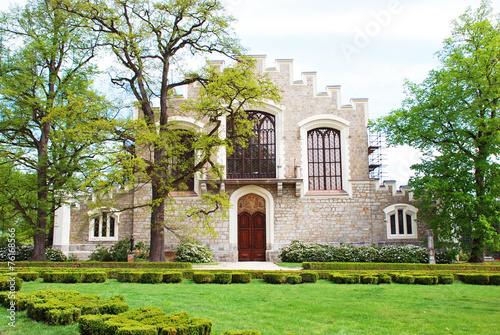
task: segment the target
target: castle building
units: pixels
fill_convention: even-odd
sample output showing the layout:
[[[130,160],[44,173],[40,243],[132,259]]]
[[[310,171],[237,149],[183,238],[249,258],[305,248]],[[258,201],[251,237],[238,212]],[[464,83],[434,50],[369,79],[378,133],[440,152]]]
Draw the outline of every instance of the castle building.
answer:
[[[231,155],[221,151],[217,160],[226,165],[226,179],[217,182],[218,188],[207,187],[206,175],[196,175],[189,192],[180,192],[174,197],[179,207],[198,203],[200,194],[225,190],[229,196],[231,205],[228,217],[214,222],[215,236],[199,234],[198,239],[213,249],[217,261],[277,261],[280,249],[296,240],[337,245],[342,243],[358,245],[419,244],[424,237],[426,225],[418,220],[418,211],[410,189],[406,187],[397,188],[394,181],[380,183],[379,179],[370,178],[370,171],[377,167],[370,162],[369,156],[376,148],[370,146],[367,128],[368,118],[368,99],[351,99],[350,104],[341,105],[341,86],[327,86],[326,92],[317,93],[316,72],[304,72],[300,81],[293,79],[293,60],[276,60],[276,67],[266,68],[266,56],[254,56],[257,60],[257,71],[266,72],[281,91],[282,100],[280,105],[264,104],[257,109],[248,110],[248,117],[257,121],[254,130],[256,136],[251,138],[247,148],[241,148]],[[57,210],[53,246],[85,260],[97,245],[109,245],[133,235],[135,242],[149,243],[149,228],[150,212],[146,208],[131,208],[151,197],[151,189],[146,185],[120,200],[120,208],[90,212],[84,201],[64,206]],[[190,130],[202,129],[200,122],[185,116],[174,117],[180,126]],[[176,236],[165,231],[165,250],[172,250],[180,242]]]

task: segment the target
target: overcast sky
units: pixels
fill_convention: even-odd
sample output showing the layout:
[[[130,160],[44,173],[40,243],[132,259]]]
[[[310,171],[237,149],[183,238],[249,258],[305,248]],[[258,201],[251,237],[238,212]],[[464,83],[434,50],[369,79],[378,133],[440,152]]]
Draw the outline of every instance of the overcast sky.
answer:
[[[238,20],[233,28],[250,54],[267,55],[267,67],[273,67],[276,59],[294,59],[294,68],[296,79],[300,79],[301,72],[317,71],[318,91],[324,91],[327,85],[342,85],[342,104],[348,104],[351,98],[369,98],[370,119],[382,116],[399,107],[404,98],[403,83],[405,79],[415,82],[422,82],[430,70],[439,66],[434,53],[442,48],[442,41],[451,34],[451,21],[465,12],[467,7],[478,8],[480,0],[300,0],[223,0],[228,10]],[[388,148],[386,152],[388,165],[385,179],[395,179],[400,186],[406,184],[410,174],[409,166],[418,159],[418,154],[412,149]],[[495,12],[500,12],[500,0],[491,1]],[[9,0],[0,0],[0,10],[8,9]],[[25,3],[25,0],[18,0],[9,2]]]

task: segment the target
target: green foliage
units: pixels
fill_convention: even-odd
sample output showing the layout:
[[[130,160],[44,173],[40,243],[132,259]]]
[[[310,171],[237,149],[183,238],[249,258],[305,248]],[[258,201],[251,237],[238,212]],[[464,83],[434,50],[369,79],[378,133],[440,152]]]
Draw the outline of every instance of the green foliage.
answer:
[[[415,284],[426,285],[437,285],[438,283],[438,276],[426,275],[427,276],[420,275],[419,276],[415,276],[415,280],[414,282]]]
[[[392,277],[386,274],[382,273],[378,275],[378,284],[388,284],[392,283]]]
[[[152,284],[161,283],[163,279],[163,275],[161,273],[155,272],[143,272],[141,276],[140,281],[142,283]]]
[[[165,272],[164,274],[163,272],[163,277],[162,282],[167,283],[178,283],[182,282],[182,273],[180,272]]]
[[[195,283],[211,283],[214,281],[215,277],[215,273],[205,272],[197,272],[193,274],[193,278],[192,278]]]
[[[4,244],[0,244],[0,260],[5,262],[10,260],[9,257],[13,254],[16,262],[16,263],[20,261],[27,261],[31,259],[33,255],[33,244],[21,244],[15,243],[10,245],[7,243]],[[67,261],[67,258],[61,250],[49,248],[45,248],[45,256],[48,261],[57,262],[63,262]]]
[[[34,242],[34,259],[43,261],[46,234],[53,225],[54,212],[63,202],[68,194],[75,194],[83,184],[82,177],[99,168],[100,160],[113,145],[101,143],[107,132],[101,120],[107,116],[109,105],[104,98],[94,91],[92,79],[96,72],[91,62],[95,53],[97,34],[88,28],[81,19],[60,9],[57,2],[37,0],[2,15],[0,26],[2,33],[0,92],[0,165],[7,164],[14,170],[10,175],[20,183],[14,184],[4,177],[5,173],[0,172],[0,204],[6,203],[13,211],[11,217],[20,224],[19,231],[23,234],[30,234]],[[25,178],[20,178],[20,169]]]
[[[317,272],[305,271],[300,273],[301,279],[302,277],[302,282],[310,282],[315,283],[317,282],[319,278],[319,274]]]
[[[213,283],[224,284],[230,284],[232,281],[232,277],[231,273],[216,273],[214,278]]]
[[[280,284],[285,283],[286,279],[286,274],[282,273],[264,273],[263,275],[263,279],[266,283],[275,284]]]
[[[386,246],[377,248],[373,247],[358,247],[350,245],[342,245],[338,247],[324,244],[312,243],[305,243],[301,241],[293,241],[291,244],[283,248],[279,256],[283,262],[374,262],[397,263],[428,263],[428,253],[427,249],[410,245]],[[449,257],[443,256],[438,259],[446,263],[450,262]]]
[[[438,69],[430,71],[427,78],[420,84],[406,82],[406,97],[402,107],[377,120],[376,129],[386,131],[389,145],[409,145],[421,150],[424,155],[422,162],[412,166],[416,176],[409,183],[414,189],[415,198],[422,201],[419,218],[428,222],[434,231],[436,248],[455,246],[453,241],[459,241],[460,248],[471,253],[471,261],[482,262],[485,250],[500,250],[500,162],[500,138],[497,134],[500,130],[499,96],[500,78],[500,33],[498,16],[492,13],[491,3],[483,1],[477,10],[469,9],[454,22],[451,37],[445,40],[443,49],[439,53],[441,65]]]
[[[334,274],[330,274],[328,280],[334,283],[339,284],[356,284],[360,283],[360,276],[358,275],[346,274],[332,273]]]
[[[20,278],[16,276],[12,277],[13,276],[4,276],[0,275],[0,291],[20,291],[23,285],[24,281]]]
[[[428,264],[406,263],[347,263],[317,262],[304,262],[302,265],[304,270],[462,270],[460,269],[475,270],[498,271],[500,270],[500,266],[492,265],[462,264]]]
[[[291,284],[298,284],[302,283],[302,278],[301,276],[297,274],[298,275],[287,275],[285,281],[286,283]]]
[[[403,274],[397,274],[393,276],[393,282],[401,284],[413,284],[415,281],[415,276],[411,275]]]
[[[233,272],[232,274],[231,272],[232,279],[232,283],[250,283],[252,278],[251,274],[249,273],[237,272]]]
[[[226,331],[221,334],[222,335],[262,335],[261,332],[254,330],[240,330],[238,331]]]
[[[459,274],[458,276],[461,281],[468,284],[481,285],[488,285],[489,283],[489,275],[487,274]]]
[[[379,280],[379,277],[377,276],[364,275],[360,277],[360,283],[363,284],[378,284]]]
[[[115,243],[115,244],[108,248],[98,245],[97,249],[89,256],[90,261],[111,262],[127,262],[127,258],[130,251],[130,238],[125,238]]]
[[[175,250],[176,260],[181,262],[200,263],[206,263],[213,262],[214,257],[213,252],[208,246],[204,246],[199,242],[192,242],[184,241],[179,243]]]

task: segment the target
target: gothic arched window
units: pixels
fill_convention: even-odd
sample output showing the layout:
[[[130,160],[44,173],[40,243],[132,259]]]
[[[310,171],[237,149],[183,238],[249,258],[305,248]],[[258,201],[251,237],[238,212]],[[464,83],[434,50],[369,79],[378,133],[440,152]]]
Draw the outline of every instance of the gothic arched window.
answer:
[[[276,178],[276,150],[275,127],[275,117],[267,113],[256,111],[247,111],[248,119],[255,122],[253,129],[254,136],[250,136],[247,145],[244,149],[237,141],[237,139],[233,139],[234,146],[234,150],[233,154],[227,157],[227,179],[268,178]],[[232,125],[228,121],[228,134],[232,134]]]
[[[308,164],[309,190],[342,190],[342,184],[341,151],[341,139],[340,131],[329,128],[319,128],[308,131],[307,136]]]

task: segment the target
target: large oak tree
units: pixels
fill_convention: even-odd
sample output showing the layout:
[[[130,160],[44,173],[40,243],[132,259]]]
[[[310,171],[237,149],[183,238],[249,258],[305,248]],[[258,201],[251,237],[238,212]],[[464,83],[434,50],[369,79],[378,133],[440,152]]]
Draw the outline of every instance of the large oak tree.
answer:
[[[150,261],[164,261],[164,230],[172,228],[173,222],[168,222],[165,213],[176,206],[169,194],[174,190],[182,188],[199,170],[215,178],[222,178],[224,172],[214,159],[215,154],[222,146],[231,149],[231,141],[227,141],[221,134],[225,129],[222,119],[227,117],[235,121],[236,134],[249,133],[250,126],[241,115],[246,107],[255,105],[264,100],[278,100],[278,91],[265,76],[257,74],[253,71],[254,62],[241,56],[241,48],[231,29],[232,18],[226,14],[220,0],[82,0],[78,5],[68,4],[65,9],[93,22],[95,30],[103,35],[102,44],[111,51],[117,62],[111,81],[130,92],[140,111],[141,117],[129,121],[126,127],[116,130],[125,144],[126,150],[118,155],[119,162],[107,179],[113,181],[124,180],[133,186],[151,183],[151,201],[140,205],[147,205],[151,208]],[[225,203],[223,194],[217,195],[204,194],[200,197],[206,204],[192,208],[184,215],[201,218],[218,211]],[[200,63],[210,53],[233,59],[239,58],[234,65],[223,70],[209,67],[203,71],[195,71],[193,64]],[[198,84],[198,99],[182,107],[172,102],[177,90],[194,83]],[[186,113],[204,124],[202,129],[188,133],[171,121],[172,116]],[[188,154],[195,150],[195,155]]]
[[[482,262],[485,250],[498,251],[500,246],[500,164],[500,24],[497,15],[493,15],[490,3],[484,0],[477,10],[469,9],[454,22],[452,36],[444,41],[444,47],[438,54],[442,67],[430,72],[427,78],[420,84],[406,83],[407,96],[402,108],[393,111],[387,116],[377,120],[377,129],[386,131],[389,143],[396,145],[406,144],[420,149],[426,155],[421,163],[411,166],[417,175],[409,182],[415,189],[415,196],[423,202],[420,217],[429,222],[438,238],[437,244],[443,246],[459,243],[463,250],[471,253],[471,262]]]
[[[65,196],[77,190],[86,171],[96,169],[96,152],[100,151],[94,144],[102,134],[98,130],[102,128],[100,119],[106,115],[108,105],[102,97],[95,93],[92,86],[92,76],[96,72],[91,62],[95,55],[97,35],[88,31],[85,20],[59,9],[60,0],[34,0],[23,8],[18,7],[7,13],[2,13],[0,25],[1,38],[0,87],[0,161],[3,171],[11,169],[10,173],[20,179],[18,170],[24,174],[23,182],[13,184],[9,177],[1,178],[2,187],[10,187],[2,192],[2,201],[7,201],[20,218],[32,228],[34,247],[33,260],[44,260],[47,233],[53,224],[54,212]]]

